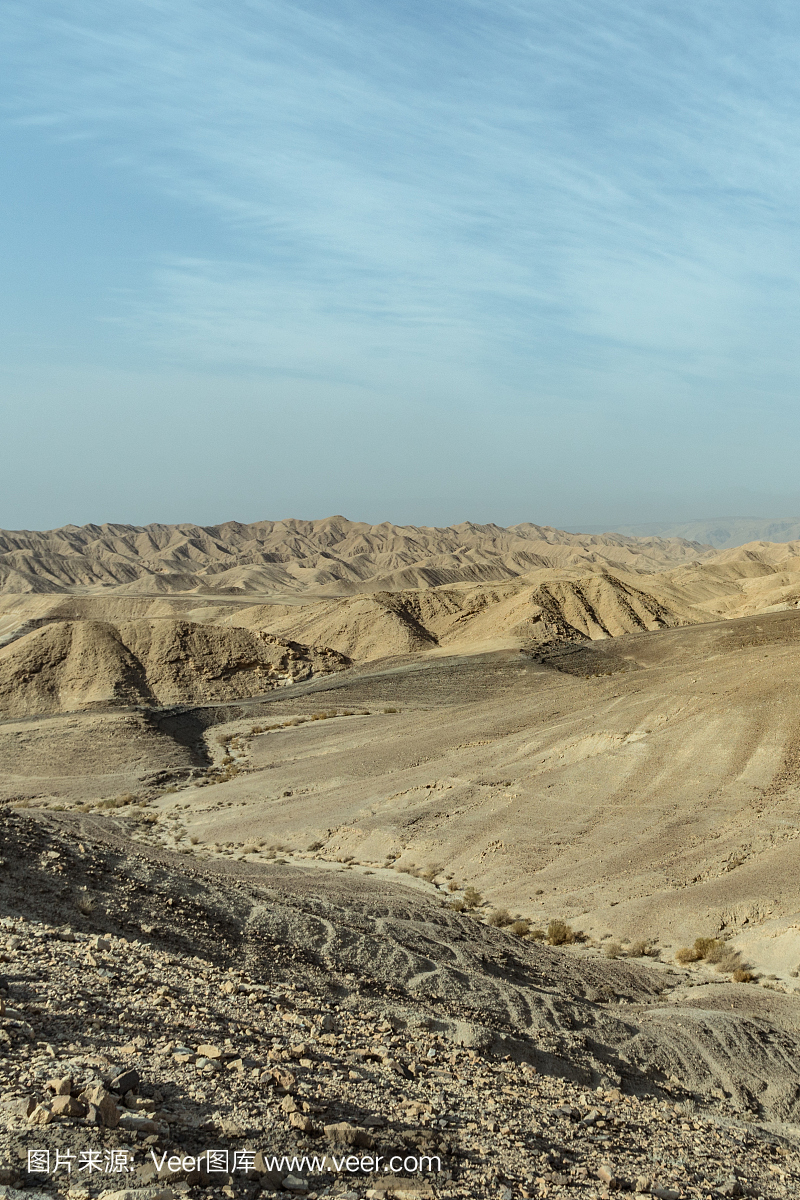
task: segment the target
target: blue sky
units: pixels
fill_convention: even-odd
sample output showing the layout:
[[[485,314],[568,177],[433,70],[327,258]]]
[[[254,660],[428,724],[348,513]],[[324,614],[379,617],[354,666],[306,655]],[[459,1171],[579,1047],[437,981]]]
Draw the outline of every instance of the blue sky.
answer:
[[[0,191],[0,386],[5,414],[0,526],[34,528],[89,521],[220,521],[343,513],[356,519],[441,524],[464,519],[585,525],[735,514],[800,512],[799,441],[800,12],[789,2],[626,3],[620,0],[405,2],[230,0],[7,2],[2,15],[0,134],[5,183]]]

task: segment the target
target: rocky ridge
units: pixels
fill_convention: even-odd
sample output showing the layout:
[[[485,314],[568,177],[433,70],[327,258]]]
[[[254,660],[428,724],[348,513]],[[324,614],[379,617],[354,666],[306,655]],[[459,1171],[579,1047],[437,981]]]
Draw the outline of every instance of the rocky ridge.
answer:
[[[734,1083],[738,1018],[715,1024],[709,1011],[693,1012],[706,1038],[692,1084],[686,1056],[658,1031],[666,992],[684,987],[685,975],[666,968],[582,958],[583,951],[517,945],[512,937],[398,889],[374,889],[364,877],[317,878],[277,864],[205,863],[126,843],[121,824],[33,818],[1,815],[5,862],[0,871],[2,985],[0,1067],[2,1185],[8,1198],[33,1194],[148,1200],[164,1196],[287,1194],[350,1197],[601,1197],[623,1189],[667,1198],[795,1195],[800,1173],[793,1125],[776,1123],[775,1109],[790,1113],[798,1048],[767,1022],[749,1021],[774,1083],[782,1066],[786,1086],[770,1098],[743,1063]],[[27,1172],[29,1151],[50,1152],[49,1171]],[[229,1171],[209,1171],[208,1150],[228,1152]],[[416,1164],[416,1169],[374,1170],[376,1157]],[[685,1007],[669,1014],[677,1030],[693,1014]],[[619,1051],[640,1042],[639,1062]],[[335,1168],[349,1155],[357,1168]],[[725,1059],[728,1087],[719,1076]]]

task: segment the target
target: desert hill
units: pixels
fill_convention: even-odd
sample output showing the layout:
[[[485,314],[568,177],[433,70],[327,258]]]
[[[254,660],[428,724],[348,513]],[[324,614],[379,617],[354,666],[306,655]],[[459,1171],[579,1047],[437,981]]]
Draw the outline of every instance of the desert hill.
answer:
[[[129,592],[302,593],[337,594],[507,580],[539,567],[654,571],[704,556],[710,548],[684,540],[572,534],[527,523],[510,528],[466,523],[447,528],[372,526],[337,516],[316,521],[288,520],[242,524],[231,521],[218,526],[152,525],[145,527],[106,524],[64,528],[45,532],[0,531],[0,592],[35,593],[124,588]]]
[[[781,542],[797,541],[800,537],[800,519],[723,517],[709,520],[695,520],[674,523],[658,522],[626,525],[615,527],[615,532],[630,537],[682,538],[708,544],[720,549],[737,547],[754,541]]]
[[[0,714],[19,716],[114,705],[173,704],[231,700],[261,693],[348,666],[348,660],[334,651],[313,649],[241,628],[219,628],[178,620],[149,621],[142,619],[117,624],[96,620],[47,622],[0,651]]]

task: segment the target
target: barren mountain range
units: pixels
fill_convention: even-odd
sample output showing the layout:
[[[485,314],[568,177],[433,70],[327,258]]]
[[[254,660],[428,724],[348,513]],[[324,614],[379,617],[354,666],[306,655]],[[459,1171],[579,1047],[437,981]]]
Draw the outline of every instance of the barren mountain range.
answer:
[[[678,538],[571,534],[539,526],[375,527],[335,519],[198,526],[101,526],[1,535],[3,584],[0,607],[0,798],[51,829],[60,821],[84,849],[94,837],[113,837],[142,863],[168,853],[175,872],[236,869],[283,882],[294,903],[328,913],[318,898],[337,888],[344,908],[335,919],[348,946],[362,924],[351,899],[365,887],[376,903],[411,892],[433,910],[444,902],[491,934],[491,944],[529,947],[560,923],[581,937],[568,968],[584,981],[601,960],[619,980],[618,959],[649,957],[656,991],[679,983],[682,1012],[658,1006],[624,1036],[648,1041],[638,1066],[617,1068],[621,1088],[663,1088],[671,1075],[703,1105],[717,1092],[744,1097],[736,1118],[793,1144],[800,1080],[786,1032],[800,1027],[800,895],[796,852],[799,809],[800,542],[759,542],[723,550]],[[534,1037],[529,998],[508,1018],[516,1053]],[[472,963],[452,968],[451,992],[479,987]],[[553,1179],[523,1195],[571,1195],[578,1183]],[[379,915],[370,955],[396,955]],[[704,1011],[685,1047],[675,1031],[701,1003]],[[437,971],[422,964],[403,985],[411,994]],[[125,922],[149,938],[153,925],[126,907]],[[539,1058],[540,1069],[563,1077],[567,1064]],[[561,1006],[559,1021],[583,1024],[586,1015]],[[542,968],[535,954],[527,967],[534,991]],[[429,937],[415,916],[403,937]],[[321,955],[334,934],[316,926]],[[474,944],[469,923],[451,936]],[[699,937],[713,958],[688,950]],[[102,903],[112,921],[113,887]]]

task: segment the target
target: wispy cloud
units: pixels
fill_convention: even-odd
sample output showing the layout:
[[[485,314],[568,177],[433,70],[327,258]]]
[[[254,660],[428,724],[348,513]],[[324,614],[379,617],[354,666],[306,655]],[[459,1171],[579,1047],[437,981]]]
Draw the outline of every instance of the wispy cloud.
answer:
[[[210,210],[219,222],[219,260],[216,269],[166,262],[153,274],[157,291],[142,303],[157,325],[202,330],[204,353],[270,355],[261,323],[269,309],[302,309],[339,331],[341,324],[470,329],[484,348],[559,334],[693,353],[738,327],[745,292],[758,276],[787,278],[786,246],[796,221],[798,85],[791,46],[797,46],[797,22],[782,4],[766,19],[744,3],[670,6],[668,13],[618,1],[599,6],[572,0],[559,4],[468,3],[457,6],[189,2],[179,6],[139,0],[123,7],[72,2],[8,8],[17,91],[6,111],[15,121],[45,123],[61,138],[92,139],[110,167],[148,177],[178,199]]]
[[[687,406],[786,405],[796,393],[795,334],[799,303],[797,225],[800,15],[783,0],[644,5],[623,0],[405,2],[250,0],[130,0],[124,5],[75,0],[44,0],[35,6],[9,0],[5,7],[5,122],[37,139],[79,147],[101,170],[168,198],[178,213],[202,213],[206,235],[193,254],[159,245],[149,261],[146,284],[108,296],[107,319],[162,361],[349,383],[357,389],[423,390],[433,382],[479,403],[498,395],[589,405],[597,398],[635,407],[643,394]]]

